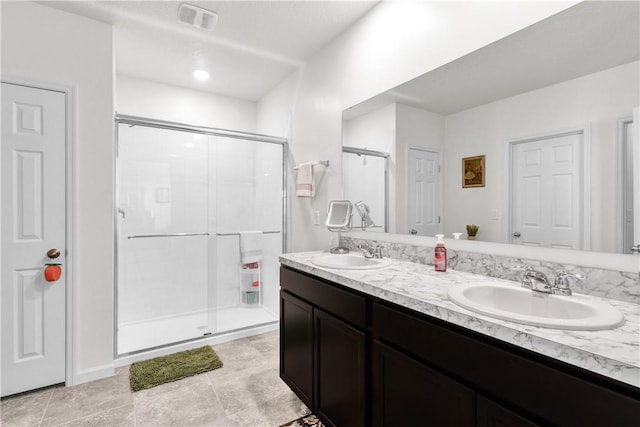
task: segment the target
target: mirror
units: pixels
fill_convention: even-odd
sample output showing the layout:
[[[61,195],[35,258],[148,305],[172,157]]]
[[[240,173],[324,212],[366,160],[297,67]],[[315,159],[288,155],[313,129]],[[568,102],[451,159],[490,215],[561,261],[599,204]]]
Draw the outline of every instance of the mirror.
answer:
[[[326,223],[325,223],[329,231],[338,232],[347,231],[351,231],[352,204],[347,200],[335,200],[330,202]]]
[[[329,208],[327,218],[325,224],[330,232],[346,232],[351,230],[352,211],[353,206],[349,200],[335,200],[329,202]],[[330,249],[330,252],[334,254],[344,254],[349,253],[349,249],[345,247],[339,246]]]
[[[478,240],[629,254],[629,239],[633,240],[634,200],[633,161],[628,161],[633,139],[633,109],[640,105],[639,2],[581,2],[573,7],[357,105],[343,111],[343,197],[372,206],[384,205],[371,213],[377,223],[386,223],[389,233],[431,235],[442,232],[449,238],[461,231],[466,239],[466,224],[479,224]],[[355,182],[372,171],[374,162],[354,161],[352,152],[362,150],[388,154],[386,173],[379,166],[377,174],[388,173],[388,190],[364,195],[352,191]],[[464,159],[471,159],[483,156],[482,170],[473,170],[474,176],[482,176],[482,185],[464,187]],[[544,245],[523,238],[526,231],[535,227],[543,222],[550,240]],[[570,164],[569,171],[554,172],[553,161]],[[532,175],[527,168],[541,159],[542,173]],[[552,240],[564,233],[568,243]]]

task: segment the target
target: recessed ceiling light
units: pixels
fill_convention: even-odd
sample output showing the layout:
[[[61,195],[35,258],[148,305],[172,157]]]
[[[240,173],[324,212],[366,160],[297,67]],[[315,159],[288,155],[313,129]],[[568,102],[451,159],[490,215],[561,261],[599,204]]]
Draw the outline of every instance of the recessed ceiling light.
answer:
[[[209,79],[210,75],[209,72],[206,71],[201,69],[198,69],[193,71],[193,75],[195,79],[203,81]]]

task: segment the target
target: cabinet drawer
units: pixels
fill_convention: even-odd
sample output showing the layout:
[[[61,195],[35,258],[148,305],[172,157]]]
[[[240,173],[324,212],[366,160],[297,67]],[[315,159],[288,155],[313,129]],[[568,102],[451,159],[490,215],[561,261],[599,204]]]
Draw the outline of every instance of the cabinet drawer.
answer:
[[[484,338],[455,326],[446,326],[436,319],[430,320],[427,316],[410,314],[401,309],[377,302],[373,304],[372,321],[374,334],[384,341],[388,342],[441,369],[490,396],[503,396],[512,404],[535,417],[563,426],[608,425],[625,426],[640,426],[640,400],[638,392],[619,384],[612,390],[602,385],[606,380],[596,375],[528,351],[516,348],[489,338]]]
[[[362,328],[366,328],[366,298],[351,291],[343,290],[336,286],[323,281],[292,270],[281,266],[280,273],[281,288],[321,308],[325,311],[345,320],[358,327]]]

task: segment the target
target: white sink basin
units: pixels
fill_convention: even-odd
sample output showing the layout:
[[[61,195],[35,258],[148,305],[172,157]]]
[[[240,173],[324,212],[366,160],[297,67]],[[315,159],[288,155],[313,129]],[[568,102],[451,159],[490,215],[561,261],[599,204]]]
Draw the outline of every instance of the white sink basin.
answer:
[[[577,330],[596,330],[611,329],[624,323],[624,317],[620,312],[607,303],[581,295],[562,296],[536,292],[516,286],[497,284],[459,284],[451,287],[448,292],[449,299],[458,305],[472,311],[496,318],[530,325],[556,329]]]
[[[386,267],[392,263],[391,258],[366,258],[362,255],[358,254],[329,254],[312,258],[311,263],[317,266],[336,269],[356,269],[360,270],[367,269],[374,269]]]

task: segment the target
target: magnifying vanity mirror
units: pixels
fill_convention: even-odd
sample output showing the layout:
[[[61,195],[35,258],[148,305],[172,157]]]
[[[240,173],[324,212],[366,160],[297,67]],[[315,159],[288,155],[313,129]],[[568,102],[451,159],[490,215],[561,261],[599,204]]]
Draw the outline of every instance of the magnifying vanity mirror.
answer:
[[[351,223],[353,206],[349,200],[334,200],[329,203],[329,208],[327,218],[325,224],[328,230],[334,232],[346,232],[351,230]],[[338,246],[331,249],[329,252],[339,254],[350,252],[348,248]]]
[[[633,117],[640,103],[639,2],[581,2],[573,7],[357,105],[343,111],[343,153],[364,152],[381,153],[388,165],[376,164],[374,157],[343,160],[343,186],[346,198],[374,206],[376,222],[386,224],[390,233],[426,235],[464,233],[467,224],[479,224],[478,240],[502,243],[629,254],[630,248],[640,242],[640,204],[634,197],[640,197],[639,178],[640,150]],[[358,194],[357,183],[370,174],[366,181],[381,180],[376,193]],[[464,185],[472,166],[475,185]],[[482,157],[481,167],[471,161]]]

